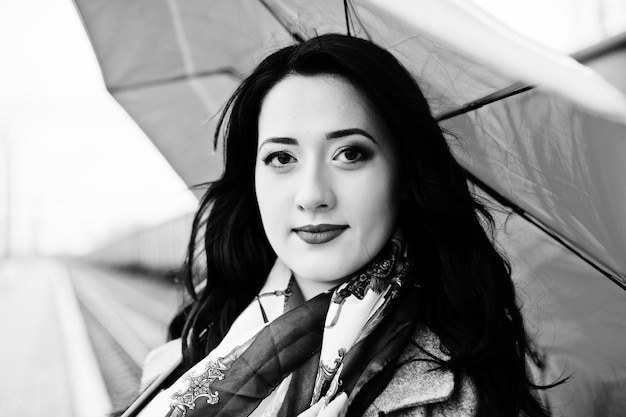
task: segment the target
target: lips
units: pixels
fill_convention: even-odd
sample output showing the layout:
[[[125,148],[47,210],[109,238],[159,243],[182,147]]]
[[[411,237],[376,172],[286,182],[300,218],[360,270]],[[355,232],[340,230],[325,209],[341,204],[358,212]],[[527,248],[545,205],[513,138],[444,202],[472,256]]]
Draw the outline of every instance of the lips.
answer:
[[[343,233],[349,226],[346,225],[320,224],[318,225],[308,225],[293,229],[297,236],[306,243],[311,244],[323,244],[331,241]]]

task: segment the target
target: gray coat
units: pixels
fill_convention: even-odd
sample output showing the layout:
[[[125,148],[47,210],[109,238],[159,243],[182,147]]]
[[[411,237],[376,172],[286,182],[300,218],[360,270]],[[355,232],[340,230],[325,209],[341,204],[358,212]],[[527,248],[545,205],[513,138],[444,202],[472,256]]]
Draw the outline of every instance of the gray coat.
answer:
[[[441,416],[452,417],[464,417],[475,416],[477,412],[477,400],[476,387],[469,377],[455,374],[448,370],[434,370],[436,366],[427,354],[416,346],[417,344],[434,356],[445,360],[450,358],[443,350],[439,339],[432,331],[425,327],[419,327],[414,334],[412,340],[401,355],[395,372],[389,384],[365,412],[364,417],[392,416],[431,417]]]

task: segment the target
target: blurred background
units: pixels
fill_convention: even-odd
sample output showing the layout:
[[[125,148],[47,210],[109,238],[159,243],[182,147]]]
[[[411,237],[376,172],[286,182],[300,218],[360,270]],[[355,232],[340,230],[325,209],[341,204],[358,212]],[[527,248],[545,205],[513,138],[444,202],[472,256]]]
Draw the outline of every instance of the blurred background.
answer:
[[[167,324],[183,300],[176,282],[176,272],[183,259],[198,192],[193,193],[151,141],[107,91],[95,54],[73,1],[3,0],[0,4],[0,328],[0,406],[3,415],[96,416],[126,404],[138,388],[142,362],[149,351],[165,341]],[[626,3],[622,0],[508,0],[475,0],[476,4],[528,38],[560,53],[571,54],[626,32]],[[211,156],[211,132],[207,128],[206,155]]]

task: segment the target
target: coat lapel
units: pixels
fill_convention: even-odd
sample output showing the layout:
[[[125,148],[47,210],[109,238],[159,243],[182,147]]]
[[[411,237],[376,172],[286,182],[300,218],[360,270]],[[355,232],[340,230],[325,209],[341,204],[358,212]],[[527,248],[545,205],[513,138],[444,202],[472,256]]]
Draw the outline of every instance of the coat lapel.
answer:
[[[452,371],[445,369],[437,369],[437,364],[433,361],[433,357],[444,360],[450,359],[448,355],[442,351],[439,339],[432,331],[424,326],[419,326],[416,330],[411,341],[400,356],[395,373],[387,386],[374,402],[368,411],[391,413],[396,411],[444,401],[451,397],[455,386],[454,375]]]

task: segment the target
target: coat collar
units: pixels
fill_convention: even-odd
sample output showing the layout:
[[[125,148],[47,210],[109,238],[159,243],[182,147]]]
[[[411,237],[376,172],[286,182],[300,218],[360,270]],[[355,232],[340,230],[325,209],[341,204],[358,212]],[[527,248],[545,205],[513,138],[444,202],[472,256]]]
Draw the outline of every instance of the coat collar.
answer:
[[[437,369],[437,364],[433,360],[433,356],[444,361],[450,359],[439,339],[431,330],[424,326],[418,326],[411,340],[400,357],[393,377],[381,394],[375,399],[373,406],[379,411],[390,413],[400,410],[444,401],[451,397],[455,386],[454,375],[452,371],[445,369]]]

